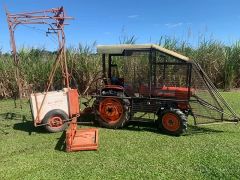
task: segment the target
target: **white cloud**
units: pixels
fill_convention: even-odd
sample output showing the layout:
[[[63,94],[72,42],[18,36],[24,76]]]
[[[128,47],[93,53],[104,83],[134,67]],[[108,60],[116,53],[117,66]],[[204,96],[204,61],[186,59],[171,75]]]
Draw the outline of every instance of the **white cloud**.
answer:
[[[134,15],[129,15],[128,18],[133,18],[131,19],[135,18],[138,18],[140,16],[136,14],[132,14]]]
[[[179,23],[168,23],[164,25],[167,26],[169,28],[173,28],[178,27],[183,25],[183,23],[181,22],[177,22]]]

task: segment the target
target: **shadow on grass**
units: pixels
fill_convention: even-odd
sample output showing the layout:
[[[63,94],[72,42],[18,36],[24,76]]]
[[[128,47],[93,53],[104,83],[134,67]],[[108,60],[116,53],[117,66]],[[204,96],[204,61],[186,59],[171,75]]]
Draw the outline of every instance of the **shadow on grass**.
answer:
[[[12,113],[3,113],[5,114],[0,114],[0,118],[1,116],[5,118],[5,120],[21,120],[21,122],[17,123],[14,124],[13,129],[27,132],[30,136],[33,132],[36,133],[47,133],[44,129],[43,127],[34,127],[33,122],[28,120],[27,120],[26,116],[20,114]],[[123,128],[123,130],[136,131],[147,131],[161,134],[166,135],[166,133],[162,132],[161,131],[157,129],[157,125],[156,122],[147,120],[143,121],[130,121],[127,125],[127,126]],[[204,134],[217,133],[223,133],[224,131],[209,128],[190,125],[188,125],[188,129],[186,133],[182,135],[184,136],[188,136]],[[93,122],[94,120],[94,115],[88,115],[83,115],[79,117],[78,122],[84,122],[88,124],[85,125],[89,126],[100,127],[95,124],[88,123],[86,122]],[[0,128],[0,132],[4,134],[9,134],[6,132]],[[66,139],[64,138],[66,137],[63,138],[62,135],[59,141],[63,140],[61,138]],[[63,142],[59,143],[63,145]],[[8,126],[10,125],[6,125],[4,126]]]
[[[35,127],[32,121],[25,121],[27,122],[23,122],[17,123],[13,125],[13,129],[20,131],[28,132],[29,135],[32,135],[32,133],[38,133],[45,134],[49,134],[49,132],[48,132],[42,127]],[[60,137],[61,138],[57,138],[58,140],[58,141],[54,149],[60,151],[65,151],[66,147],[65,139],[66,137],[66,132],[64,131]]]
[[[48,133],[42,128],[44,127],[35,127],[32,121],[24,121],[26,122],[15,123],[13,127],[13,129],[17,130],[22,131],[28,132],[29,135],[32,135],[33,131],[35,133]]]
[[[138,121],[139,120],[133,121],[129,121],[126,126],[122,128],[122,130],[137,131],[146,131],[170,136],[166,133],[161,131],[157,128],[157,122],[156,122],[152,120],[142,118]],[[224,131],[213,129],[205,127],[194,126],[192,125],[188,125],[188,129],[187,132],[182,136],[190,136],[203,134],[218,133],[223,133]],[[94,115],[91,116],[87,115],[85,116],[79,116],[81,117],[77,120],[80,122],[93,122],[94,120]],[[98,125],[94,124],[88,124],[88,126],[92,126],[99,127]]]
[[[6,130],[13,126],[14,129],[20,130],[21,129],[28,132],[32,129],[30,123],[32,123],[32,121],[28,120],[26,115],[20,114],[22,113],[6,112],[8,113],[4,113],[0,114],[0,132],[1,132],[6,135],[10,133],[6,131]],[[15,123],[14,125],[11,123],[17,122],[15,121],[19,121],[19,123]],[[10,121],[10,125],[9,123]],[[29,130],[27,130],[28,128]]]
[[[163,132],[162,132],[157,128],[157,124],[153,121],[148,121],[150,122],[131,122],[122,130],[139,131],[147,131],[155,133],[157,133],[165,135],[170,135]],[[192,125],[188,125],[188,127],[187,132],[182,136],[190,136],[204,134],[209,134],[222,133],[225,131],[213,129],[205,127],[194,126]]]
[[[6,112],[8,113],[4,113],[0,114],[0,120],[19,120],[23,122],[28,121],[26,115],[20,114],[20,113]]]
[[[205,127],[194,126],[192,125],[188,125],[188,129],[186,134],[183,135],[186,136],[196,135],[207,134],[213,134],[218,133],[222,133],[225,131],[213,129]]]
[[[33,132],[36,133],[49,133],[44,129],[45,128],[41,126],[39,127],[35,127],[33,123],[33,121],[27,120],[28,119],[24,116],[19,115],[21,114],[16,114],[12,115],[11,113],[7,113],[3,114],[0,114],[0,116],[3,116],[5,118],[4,121],[11,120],[18,120],[21,122],[13,124],[13,129],[21,131],[28,132],[30,136]],[[83,116],[82,118],[77,121],[85,122],[89,122],[93,120],[91,119],[95,117],[91,117]],[[91,124],[85,123],[89,126],[94,126]]]
[[[81,115],[78,119],[78,122],[94,122],[95,118],[95,115],[93,114],[85,114]]]
[[[159,133],[158,129],[155,127],[157,127],[155,122],[153,121],[130,121],[127,125],[127,126],[123,128],[123,130],[138,131],[147,131],[155,133]]]
[[[66,132],[64,131],[60,137],[61,138],[57,138],[58,140],[58,141],[54,149],[58,151],[65,151],[66,147],[66,140],[65,142],[66,136]]]

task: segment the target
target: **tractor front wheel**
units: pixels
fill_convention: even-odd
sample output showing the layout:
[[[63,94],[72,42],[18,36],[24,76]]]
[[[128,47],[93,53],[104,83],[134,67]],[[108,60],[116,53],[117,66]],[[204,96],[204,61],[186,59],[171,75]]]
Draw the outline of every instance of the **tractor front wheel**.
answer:
[[[125,125],[129,118],[129,112],[128,107],[125,102],[125,101],[119,98],[114,98],[110,97],[112,98],[104,98],[98,101],[99,102],[95,104],[95,110],[96,120],[99,124],[100,126],[110,128],[112,129],[119,128],[123,127]]]
[[[163,111],[159,117],[159,129],[165,133],[168,134],[178,136],[184,132],[187,128],[187,119],[185,115],[181,110],[177,109],[168,109],[164,111]]]

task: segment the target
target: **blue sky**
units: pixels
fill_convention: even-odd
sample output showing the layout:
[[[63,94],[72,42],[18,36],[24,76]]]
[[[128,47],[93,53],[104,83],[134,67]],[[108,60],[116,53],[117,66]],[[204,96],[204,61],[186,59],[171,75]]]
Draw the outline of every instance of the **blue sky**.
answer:
[[[0,46],[3,51],[9,51],[10,47],[9,42],[9,35],[4,8],[5,4],[9,11],[13,13],[25,11],[31,11],[47,9],[58,7],[63,5],[68,15],[74,17],[76,20],[69,21],[70,25],[66,27],[67,46],[71,45],[76,46],[79,42],[85,44],[90,44],[95,41],[99,44],[112,44],[119,43],[119,37],[124,33],[130,36],[135,35],[137,39],[137,43],[154,43],[158,41],[161,36],[169,36],[181,40],[186,40],[191,44],[196,45],[200,36],[212,37],[228,44],[240,39],[240,1],[236,0],[203,0],[199,1],[187,0],[151,0],[153,1],[130,0],[69,0],[0,0],[0,27]],[[16,39],[18,48],[23,46],[28,47],[44,47],[50,50],[54,50],[57,46],[55,42],[45,36],[43,32],[22,26],[16,30]],[[44,27],[35,26],[36,28],[44,30]]]

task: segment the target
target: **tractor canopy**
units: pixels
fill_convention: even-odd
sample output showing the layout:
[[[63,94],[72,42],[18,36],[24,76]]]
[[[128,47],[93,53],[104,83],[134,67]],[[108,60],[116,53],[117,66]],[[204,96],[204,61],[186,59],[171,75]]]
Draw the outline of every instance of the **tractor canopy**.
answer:
[[[195,124],[203,124],[215,122],[221,122],[226,121],[235,122],[239,122],[239,117],[223,98],[221,94],[201,67],[197,62],[185,56],[173,51],[164,48],[158,45],[152,44],[123,44],[119,45],[101,45],[97,46],[97,52],[102,55],[103,77],[105,83],[107,87],[110,85],[121,86],[129,97],[136,98],[143,98],[156,99],[171,103],[175,101],[179,109],[186,111],[194,117]]]
[[[170,50],[169,50],[158,45],[152,44],[138,44],[134,45],[128,44],[122,44],[120,45],[101,45],[97,46],[97,52],[101,54],[121,54],[126,50],[135,50],[135,51],[139,50],[143,51],[144,50],[148,50],[153,49],[157,51],[162,52],[170,56],[172,56],[185,61],[189,61],[189,58],[187,57]]]

